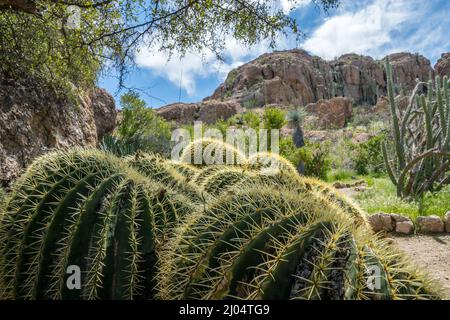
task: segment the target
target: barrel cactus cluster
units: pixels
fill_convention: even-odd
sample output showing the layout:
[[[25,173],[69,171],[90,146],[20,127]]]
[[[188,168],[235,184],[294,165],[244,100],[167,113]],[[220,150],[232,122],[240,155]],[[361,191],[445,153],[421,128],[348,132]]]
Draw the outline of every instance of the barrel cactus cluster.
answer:
[[[439,288],[420,270],[370,231],[366,224],[365,215],[357,206],[325,184],[315,180],[298,176],[288,165],[281,165],[279,171],[269,175],[261,169],[273,155],[264,153],[257,156],[258,161],[250,161],[231,146],[223,144],[222,148],[242,157],[237,165],[198,164],[194,166],[165,159],[149,154],[137,154],[123,158],[95,150],[75,150],[51,153],[36,160],[16,183],[0,207],[0,298],[7,299],[438,299],[442,297]],[[81,285],[79,289],[68,288],[69,266],[77,266],[81,271]],[[190,144],[185,155],[193,149]]]

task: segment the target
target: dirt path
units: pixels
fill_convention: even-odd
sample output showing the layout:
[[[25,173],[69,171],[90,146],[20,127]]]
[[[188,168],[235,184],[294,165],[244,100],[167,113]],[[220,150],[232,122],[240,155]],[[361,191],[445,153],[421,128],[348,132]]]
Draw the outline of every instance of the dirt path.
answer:
[[[412,261],[426,269],[432,277],[438,280],[442,285],[448,298],[450,299],[450,235],[438,235],[434,236],[422,235],[412,235],[414,236],[393,237],[395,244],[410,257]]]
[[[426,235],[396,236],[392,236],[394,243],[401,250],[407,254],[413,262],[427,270],[432,277],[442,284],[445,293],[448,299],[450,299],[450,235],[437,235],[436,236]],[[339,189],[340,192],[353,199],[357,192],[352,188]]]

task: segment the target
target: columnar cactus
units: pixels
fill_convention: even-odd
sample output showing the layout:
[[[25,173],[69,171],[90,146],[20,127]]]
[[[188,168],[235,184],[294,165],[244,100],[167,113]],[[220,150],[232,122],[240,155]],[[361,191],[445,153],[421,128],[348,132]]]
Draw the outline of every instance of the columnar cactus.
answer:
[[[409,265],[400,254],[385,251],[383,241],[374,238],[365,228],[356,226],[343,211],[323,198],[289,193],[274,193],[272,189],[259,186],[252,189],[242,190],[215,201],[207,210],[190,214],[177,228],[174,235],[161,255],[157,278],[158,288],[158,298],[167,299],[391,299],[414,298],[439,298],[438,294],[429,280]],[[371,270],[377,270],[376,281],[372,282]]]
[[[130,169],[114,157],[100,152],[87,150],[50,154],[38,159],[15,185],[7,202],[0,229],[0,269],[1,297],[21,299],[120,299],[151,298],[154,293],[153,275],[155,271],[157,237],[172,223],[191,210],[189,200]],[[80,290],[71,290],[66,284],[69,266],[78,266],[82,273]]]
[[[397,194],[401,197],[420,197],[424,193],[444,184],[448,184],[450,180],[446,173],[450,167],[450,107],[448,78],[444,77],[443,82],[438,75],[434,82],[430,79],[429,83],[419,82],[410,97],[409,104],[405,111],[400,111],[394,97],[394,90],[392,76],[392,70],[388,60],[386,60],[386,68],[393,140],[394,141],[395,157],[391,160],[388,154],[386,142],[382,144],[382,150],[388,175],[397,188]],[[417,94],[422,86],[427,88],[427,96]]]

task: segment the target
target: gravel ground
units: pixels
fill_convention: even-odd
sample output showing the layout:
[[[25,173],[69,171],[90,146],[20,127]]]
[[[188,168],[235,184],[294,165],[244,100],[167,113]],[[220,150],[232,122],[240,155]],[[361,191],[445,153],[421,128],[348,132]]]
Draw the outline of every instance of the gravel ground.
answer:
[[[409,256],[412,261],[426,269],[432,277],[442,284],[448,299],[450,299],[450,235],[413,235],[411,236],[393,237],[395,244],[404,252]]]

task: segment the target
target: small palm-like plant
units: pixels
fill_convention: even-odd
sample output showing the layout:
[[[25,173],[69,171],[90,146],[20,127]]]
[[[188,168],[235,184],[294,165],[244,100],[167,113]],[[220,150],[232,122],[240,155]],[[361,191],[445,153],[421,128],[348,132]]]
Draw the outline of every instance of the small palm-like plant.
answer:
[[[287,119],[294,131],[293,132],[292,140],[296,148],[301,148],[305,146],[304,135],[302,127],[304,119],[306,115],[306,111],[302,108],[298,108],[290,111],[287,115]],[[302,161],[299,162],[297,169],[300,174],[304,174],[304,165]]]

